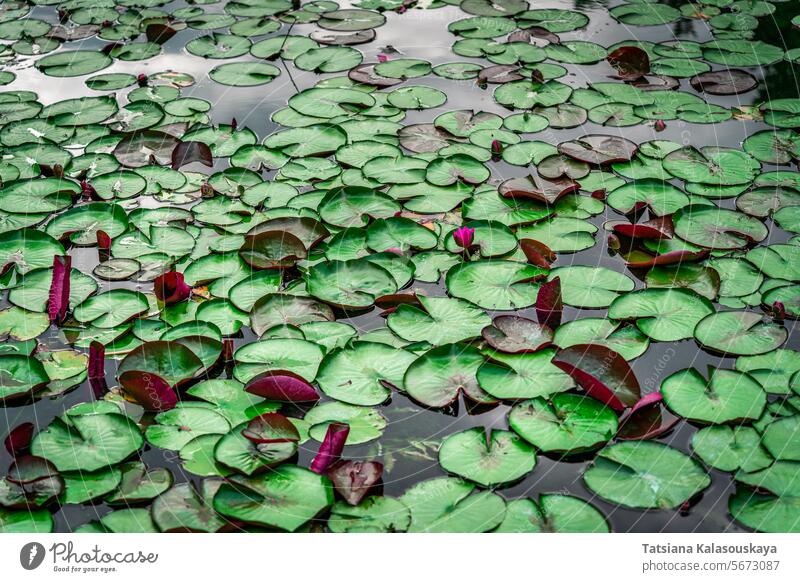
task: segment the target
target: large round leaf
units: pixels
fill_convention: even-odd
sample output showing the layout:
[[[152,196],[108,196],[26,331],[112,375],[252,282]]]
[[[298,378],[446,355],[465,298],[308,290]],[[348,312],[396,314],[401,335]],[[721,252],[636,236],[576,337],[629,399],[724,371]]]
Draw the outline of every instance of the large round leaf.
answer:
[[[675,449],[658,443],[646,441],[633,441],[616,444],[600,451],[592,464],[583,475],[588,488],[607,501],[628,507],[647,509],[671,509],[679,506],[710,485],[711,481],[709,477],[696,461]]]

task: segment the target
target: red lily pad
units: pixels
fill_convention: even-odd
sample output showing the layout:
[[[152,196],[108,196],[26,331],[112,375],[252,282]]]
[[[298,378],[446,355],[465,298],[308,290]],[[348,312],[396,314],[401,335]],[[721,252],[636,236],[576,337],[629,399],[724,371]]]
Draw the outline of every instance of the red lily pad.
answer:
[[[168,382],[155,374],[138,370],[129,370],[119,375],[119,382],[126,394],[146,410],[160,412],[174,408],[178,401],[177,395]]]
[[[674,234],[674,229],[670,214],[641,223],[635,224],[625,221],[621,221],[612,223],[612,228],[614,233],[634,239],[649,239],[653,240],[666,239],[671,239]]]
[[[525,255],[527,260],[530,264],[544,268],[550,268],[551,263],[557,259],[556,254],[546,245],[534,239],[523,238],[519,240],[520,247]]]
[[[604,346],[593,344],[579,344],[558,351],[551,362],[568,374],[585,390],[588,395],[606,404],[617,412],[633,406],[640,400],[641,390],[635,375],[625,359],[618,353]]]
[[[262,373],[250,380],[245,387],[246,392],[277,402],[315,402],[319,400],[319,396],[313,386],[300,376],[292,372],[284,370],[273,370]]]

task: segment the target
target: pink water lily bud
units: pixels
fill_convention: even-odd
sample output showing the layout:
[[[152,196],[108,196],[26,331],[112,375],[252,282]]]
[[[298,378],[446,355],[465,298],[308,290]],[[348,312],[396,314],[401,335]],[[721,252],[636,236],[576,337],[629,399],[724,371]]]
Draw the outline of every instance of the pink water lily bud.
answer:
[[[467,227],[460,227],[453,232],[453,238],[457,245],[465,249],[471,247],[474,241],[474,237],[475,229]]]
[[[230,125],[232,131],[236,131],[238,127],[238,123],[236,119],[237,118],[232,118]]]
[[[401,5],[401,6],[397,8],[396,12],[399,14],[404,14],[407,10],[406,6],[405,5]]]
[[[377,59],[380,63],[384,63],[388,61],[389,59],[389,57],[385,54],[381,53],[377,55]]]
[[[660,132],[664,131],[666,128],[666,123],[662,120],[656,120],[654,124],[655,131]]]
[[[141,87],[147,86],[148,82],[148,76],[142,73],[137,76],[137,84]]]
[[[591,193],[591,197],[597,200],[604,201],[606,200],[607,195],[607,191],[604,189],[600,189],[596,190]]]

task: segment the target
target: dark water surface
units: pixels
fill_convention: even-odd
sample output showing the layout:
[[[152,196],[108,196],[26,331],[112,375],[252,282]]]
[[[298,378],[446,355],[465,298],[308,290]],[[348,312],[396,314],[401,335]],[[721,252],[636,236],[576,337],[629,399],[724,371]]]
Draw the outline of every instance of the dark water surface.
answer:
[[[384,494],[398,496],[418,481],[446,474],[437,463],[437,446],[443,437],[470,427],[507,428],[506,416],[510,407],[505,404],[469,410],[462,400],[449,411],[426,410],[395,391],[390,402],[380,408],[390,421],[382,439],[346,449],[347,458],[382,458],[385,465]],[[580,479],[592,456],[565,459],[539,454],[536,467],[523,481],[498,491],[508,499],[549,492],[567,492],[594,503],[608,518],[615,532],[701,532],[746,531],[729,516],[726,503],[734,488],[730,474],[711,469],[712,484],[687,511],[641,511],[625,509],[596,498]],[[102,72],[150,73],[167,69],[189,73],[198,81],[181,95],[199,97],[214,103],[210,114],[214,123],[228,123],[233,117],[263,138],[278,128],[269,118],[299,89],[312,87],[321,76],[296,69],[291,63],[274,62],[286,72],[268,85],[251,88],[225,87],[209,80],[206,72],[221,62],[191,56],[183,49],[188,40],[205,32],[187,29],[165,43],[161,55],[143,62],[119,62]],[[365,55],[364,62],[373,62],[388,44],[408,57],[425,59],[435,64],[454,61],[484,61],[456,56],[449,50],[456,38],[447,31],[447,24],[465,16],[456,6],[429,11],[411,10],[403,15],[387,12],[387,21],[373,42],[355,47]],[[678,39],[705,41],[713,38],[703,23],[684,19],[670,26],[628,27],[611,19],[606,10],[618,2],[565,0],[534,3],[536,8],[575,8],[591,17],[588,29],[561,34],[562,40],[581,39],[607,46],[631,38],[657,42]],[[617,130],[588,123],[571,130],[546,130],[542,139],[555,143],[588,133],[618,133],[638,143],[656,138],[699,146],[714,145],[738,147],[746,136],[767,126],[759,123],[733,120],[713,125],[698,125],[677,121],[668,123],[666,130],[658,134],[646,124]],[[667,375],[691,365],[703,371],[708,364],[732,368],[734,359],[716,357],[699,349],[693,340],[664,344],[653,343],[647,352],[631,363],[644,389],[652,392]],[[471,81],[457,82],[428,75],[421,83],[443,89],[449,101],[440,108],[408,113],[404,124],[428,122],[447,110],[470,109],[508,114],[492,99],[492,87],[483,91]],[[728,107],[758,103],[769,98],[798,96],[797,69],[786,61],[762,70],[747,69],[764,80],[757,91],[730,97],[703,96],[707,101]],[[59,398],[3,408],[3,427],[12,427],[29,420],[40,429],[72,405],[94,399],[90,387],[86,384]],[[31,67],[16,70],[17,79],[4,90],[25,89],[35,90],[44,104],[72,97],[101,94],[87,89],[81,79],[49,79]],[[755,38],[789,47],[800,46],[800,33],[788,23],[797,11],[798,2],[777,3],[775,15],[763,17]],[[607,207],[604,214],[588,219],[600,228],[595,247],[575,254],[561,254],[555,265],[580,264],[624,270],[622,260],[609,254],[602,228],[604,221],[621,218]],[[56,531],[69,531],[110,511],[104,504],[64,507],[56,513]],[[184,472],[176,454],[146,445],[140,458],[150,467],[165,466],[172,470],[176,483],[199,478]],[[577,88],[604,79],[613,71],[605,61],[595,65],[565,65],[571,73],[561,80]],[[684,420],[662,441],[690,454],[689,441],[698,428]],[[346,321],[363,331],[386,326],[377,309]],[[74,266],[88,273],[97,262],[95,249],[71,251]],[[528,174],[527,169],[493,162],[493,182]],[[606,312],[566,308],[564,321],[590,316],[604,316]],[[302,446],[298,463],[307,467],[318,446],[311,440]],[[764,244],[784,241],[790,237],[770,222],[771,236]],[[33,16],[53,21],[53,7],[34,8]],[[432,294],[445,295],[444,285],[414,285]],[[313,25],[294,25],[291,34],[306,35],[317,28]],[[91,38],[80,48],[98,48],[107,43]],[[787,322],[791,335],[788,347],[799,347],[792,323]],[[150,284],[113,283],[150,291]],[[7,466],[12,458],[2,449],[0,466]],[[175,1],[161,8],[170,11],[185,4]],[[114,368],[106,370],[109,384],[115,385]],[[236,339],[237,346],[254,340],[251,335]],[[46,340],[53,347],[59,344],[55,333]],[[143,205],[158,205],[151,199],[141,198]],[[533,309],[520,311],[521,316],[533,316]],[[680,90],[693,91],[684,79]],[[723,207],[732,207],[732,199],[720,202]],[[680,7],[684,2],[668,1],[664,3]],[[214,171],[227,166],[217,161]],[[206,9],[221,10],[220,4]]]

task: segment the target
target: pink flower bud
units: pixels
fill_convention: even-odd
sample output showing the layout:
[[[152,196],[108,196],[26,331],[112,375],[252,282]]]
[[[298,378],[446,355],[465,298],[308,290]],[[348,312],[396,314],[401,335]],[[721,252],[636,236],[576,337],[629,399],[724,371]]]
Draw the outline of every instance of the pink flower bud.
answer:
[[[465,249],[471,247],[474,241],[474,237],[475,229],[467,227],[460,227],[453,232],[453,238],[457,245]]]

